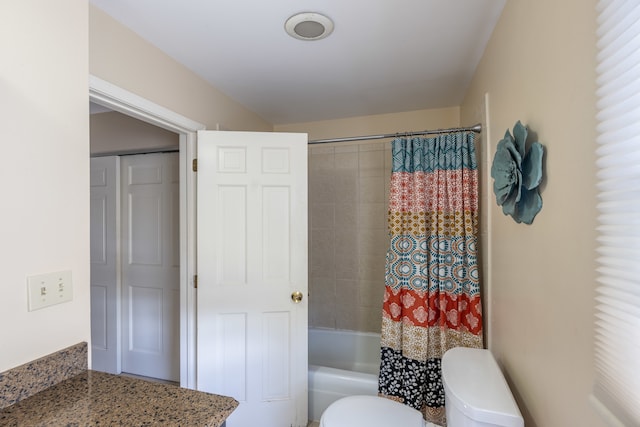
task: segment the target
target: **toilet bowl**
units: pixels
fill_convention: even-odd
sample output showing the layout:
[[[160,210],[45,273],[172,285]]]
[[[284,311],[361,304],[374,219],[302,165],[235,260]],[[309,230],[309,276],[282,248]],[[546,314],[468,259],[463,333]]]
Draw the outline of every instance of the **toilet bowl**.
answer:
[[[426,427],[425,422],[420,412],[403,404],[379,396],[349,396],[340,399],[331,404],[323,413],[320,420],[320,427],[387,427],[391,426],[406,427]]]
[[[464,348],[455,348],[446,352],[442,359],[442,377],[445,394],[447,427],[524,427],[524,421],[506,382],[494,358],[488,350]],[[320,427],[386,427],[390,426],[407,427],[428,427],[433,425],[424,421],[420,412],[403,404],[382,397],[372,396],[349,396],[336,401],[327,408],[321,416]]]

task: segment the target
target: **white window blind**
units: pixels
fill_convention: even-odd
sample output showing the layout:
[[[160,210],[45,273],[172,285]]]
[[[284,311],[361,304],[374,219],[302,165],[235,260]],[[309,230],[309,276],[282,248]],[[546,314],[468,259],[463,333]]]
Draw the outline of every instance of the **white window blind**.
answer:
[[[598,284],[596,296],[595,348],[595,383],[591,400],[610,425],[640,426],[640,0],[599,0],[598,5],[597,127],[598,211]]]

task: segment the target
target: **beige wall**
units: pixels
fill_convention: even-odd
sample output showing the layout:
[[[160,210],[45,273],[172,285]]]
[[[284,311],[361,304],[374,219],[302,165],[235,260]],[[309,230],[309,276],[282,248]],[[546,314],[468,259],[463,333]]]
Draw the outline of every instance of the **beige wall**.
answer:
[[[363,141],[331,144],[311,145],[309,153],[309,167],[310,281],[310,326],[380,333],[382,301],[384,289],[385,255],[389,245],[386,217],[391,161],[390,142]],[[311,139],[394,133],[406,131],[453,127],[459,126],[459,108],[449,108],[351,118],[275,127],[277,131],[308,132]]]
[[[218,124],[226,130],[272,131],[272,125],[228,97],[193,73],[94,6],[89,5],[89,69],[91,74],[125,89],[192,120],[206,125],[208,129],[215,129]]]
[[[150,149],[167,148],[177,150],[179,145],[179,136],[174,133],[147,123],[116,112],[103,112],[105,113],[92,114],[90,118],[90,150],[92,155],[119,152],[130,152],[134,151],[143,152]]]
[[[509,378],[529,427],[598,426],[602,424],[587,402],[592,380],[592,346],[596,209],[595,202],[595,0],[538,1],[510,0],[507,4],[480,64],[461,109],[462,124],[469,124],[475,120],[485,92],[489,94],[489,131],[491,135],[488,157],[491,162],[497,141],[520,119],[546,148],[546,175],[542,193],[544,206],[532,225],[517,224],[497,207],[492,194],[489,203],[491,220],[488,224],[492,250],[484,273],[490,272],[491,313],[490,318],[491,348]]]
[[[89,118],[87,89],[88,47],[87,2],[74,0],[22,0],[0,2],[0,51],[2,55],[0,70],[0,114],[3,126],[2,149],[3,163],[0,169],[3,203],[0,213],[0,256],[3,274],[0,289],[0,372],[82,341],[90,342],[89,305]],[[26,277],[33,274],[52,272],[69,269],[72,273],[73,301],[28,313]]]
[[[308,132],[310,140],[365,135],[372,135],[421,130],[454,127],[459,125],[460,115],[459,106],[449,108],[418,110],[414,111],[386,114],[355,117],[342,119],[321,121],[274,126],[274,132]]]

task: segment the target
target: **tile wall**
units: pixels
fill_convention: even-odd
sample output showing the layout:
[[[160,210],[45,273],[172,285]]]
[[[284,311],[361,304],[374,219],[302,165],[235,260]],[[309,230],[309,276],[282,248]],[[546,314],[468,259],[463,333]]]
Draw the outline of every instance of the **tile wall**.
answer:
[[[390,143],[370,142],[352,144],[343,143],[339,144],[311,146],[309,152],[309,195],[310,293],[309,326],[325,328],[353,330],[367,332],[380,332],[382,301],[384,290],[385,257],[389,242],[386,222],[388,193],[391,166]]]

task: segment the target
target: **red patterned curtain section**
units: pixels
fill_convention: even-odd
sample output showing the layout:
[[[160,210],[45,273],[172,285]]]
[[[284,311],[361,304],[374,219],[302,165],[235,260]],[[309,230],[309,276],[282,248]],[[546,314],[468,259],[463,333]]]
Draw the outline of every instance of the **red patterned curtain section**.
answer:
[[[427,421],[446,426],[440,363],[442,355],[450,348],[461,346],[483,348],[482,315],[477,257],[478,241],[478,177],[473,132],[440,135],[434,138],[395,139],[392,143],[393,164],[388,217],[391,242],[386,261],[386,280],[382,323],[381,366],[379,380],[379,394],[420,410]]]

